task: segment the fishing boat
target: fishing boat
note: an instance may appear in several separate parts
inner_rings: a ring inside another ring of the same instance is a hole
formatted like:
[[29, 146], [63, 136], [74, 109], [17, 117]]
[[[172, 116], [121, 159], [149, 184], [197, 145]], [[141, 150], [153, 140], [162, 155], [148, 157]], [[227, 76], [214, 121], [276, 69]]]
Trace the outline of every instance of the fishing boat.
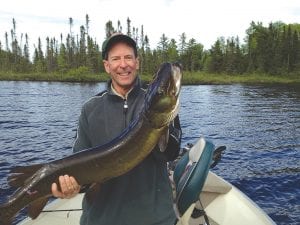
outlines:
[[[214, 173], [210, 171], [211, 166], [216, 158], [216, 150], [214, 145], [203, 138], [200, 138], [195, 145], [186, 148], [179, 160], [177, 162], [171, 175], [174, 186], [174, 208], [178, 218], [175, 224], [178, 225], [275, 225], [275, 223], [261, 208], [237, 188]], [[78, 225], [81, 214], [81, 205], [83, 194], [79, 194], [71, 199], [57, 199], [49, 203], [38, 217], [34, 221], [27, 217], [17, 225]]]

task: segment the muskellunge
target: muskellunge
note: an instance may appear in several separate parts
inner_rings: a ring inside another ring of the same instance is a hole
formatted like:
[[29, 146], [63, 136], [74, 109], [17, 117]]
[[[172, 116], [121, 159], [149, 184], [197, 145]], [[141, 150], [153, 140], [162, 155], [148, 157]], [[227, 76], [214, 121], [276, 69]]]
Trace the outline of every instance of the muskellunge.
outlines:
[[176, 63], [164, 63], [158, 70], [148, 88], [145, 97], [143, 106], [137, 118], [117, 137], [105, 145], [98, 146], [84, 150], [61, 159], [56, 160], [43, 164], [20, 167], [16, 167], [11, 170], [12, 175], [8, 179], [9, 184], [17, 188], [16, 192], [7, 199], [9, 200], [0, 206], [0, 225], [7, 225], [11, 224], [14, 217], [20, 210], [28, 206], [29, 216], [34, 219], [38, 216], [51, 196], [51, 184], [54, 182], [58, 183], [58, 176], [66, 174], [75, 177], [80, 185], [85, 185], [95, 183], [101, 183], [107, 180], [121, 175], [129, 171], [141, 162], [153, 149], [160, 141], [160, 137], [166, 137], [165, 133], [168, 131], [168, 125], [177, 116], [179, 105], [179, 95], [181, 87], [181, 82], [182, 74], [180, 65]]

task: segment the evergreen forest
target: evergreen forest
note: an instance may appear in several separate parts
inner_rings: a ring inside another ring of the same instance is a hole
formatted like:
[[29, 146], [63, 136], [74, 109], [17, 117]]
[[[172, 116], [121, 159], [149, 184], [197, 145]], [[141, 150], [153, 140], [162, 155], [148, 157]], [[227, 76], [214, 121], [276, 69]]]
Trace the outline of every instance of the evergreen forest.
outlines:
[[[197, 42], [194, 38], [188, 39], [184, 32], [179, 35], [179, 42], [162, 34], [156, 48], [150, 48], [149, 41], [150, 37], [145, 32], [143, 26], [139, 27], [134, 27], [128, 17], [126, 23], [126, 28], [124, 31], [120, 20], [114, 28], [112, 21], [108, 21], [104, 26], [106, 37], [108, 37], [115, 32], [120, 32], [125, 33], [135, 39], [138, 44], [138, 50], [141, 63], [140, 68], [140, 74], [153, 74], [159, 64], [166, 61], [177, 61], [181, 62], [185, 71], [194, 72], [202, 71], [207, 73], [237, 75], [244, 74], [262, 74], [286, 76], [296, 76], [298, 79], [300, 75], [300, 24], [286, 24], [282, 22], [271, 22], [267, 27], [258, 22], [251, 22], [247, 31], [242, 45], [238, 37], [219, 37], [213, 44], [210, 49], [206, 50], [202, 44]], [[6, 73], [13, 74], [39, 74], [43, 73], [52, 74], [63, 74], [71, 72], [98, 74], [104, 72], [101, 56], [101, 43], [97, 43], [89, 34], [90, 20], [88, 15], [85, 16], [85, 24], [80, 26], [80, 30], [76, 33], [73, 29], [73, 19], [69, 17], [69, 24], [70, 30], [68, 34], [61, 34], [59, 39], [47, 37], [44, 41], [38, 38], [32, 53], [29, 47], [29, 34], [18, 34], [16, 29], [17, 25], [17, 21], [12, 18], [12, 29], [4, 34], [4, 43], [0, 43], [0, 74]]]

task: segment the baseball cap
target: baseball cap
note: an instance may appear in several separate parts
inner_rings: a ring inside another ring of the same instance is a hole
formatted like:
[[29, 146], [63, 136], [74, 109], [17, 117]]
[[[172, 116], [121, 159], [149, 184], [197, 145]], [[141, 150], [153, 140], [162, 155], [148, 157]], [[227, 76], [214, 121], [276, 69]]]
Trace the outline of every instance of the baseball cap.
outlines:
[[107, 59], [108, 53], [111, 47], [116, 43], [120, 42], [124, 42], [126, 43], [134, 49], [134, 53], [136, 57], [137, 55], [137, 47], [136, 43], [130, 36], [120, 33], [116, 33], [114, 34], [113, 34], [107, 39], [103, 42], [102, 47], [102, 59]]

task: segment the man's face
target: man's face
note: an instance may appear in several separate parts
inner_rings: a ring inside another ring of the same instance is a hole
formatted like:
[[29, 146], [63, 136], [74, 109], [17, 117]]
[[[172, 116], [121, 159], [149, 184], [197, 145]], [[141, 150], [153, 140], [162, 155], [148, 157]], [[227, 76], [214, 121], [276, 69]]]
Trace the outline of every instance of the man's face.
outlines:
[[137, 71], [139, 68], [139, 60], [135, 57], [133, 48], [129, 46], [125, 43], [120, 42], [113, 45], [109, 51], [107, 60], [103, 60], [104, 66], [107, 73], [111, 76], [114, 89], [120, 94], [124, 96], [131, 88], [137, 75]]

